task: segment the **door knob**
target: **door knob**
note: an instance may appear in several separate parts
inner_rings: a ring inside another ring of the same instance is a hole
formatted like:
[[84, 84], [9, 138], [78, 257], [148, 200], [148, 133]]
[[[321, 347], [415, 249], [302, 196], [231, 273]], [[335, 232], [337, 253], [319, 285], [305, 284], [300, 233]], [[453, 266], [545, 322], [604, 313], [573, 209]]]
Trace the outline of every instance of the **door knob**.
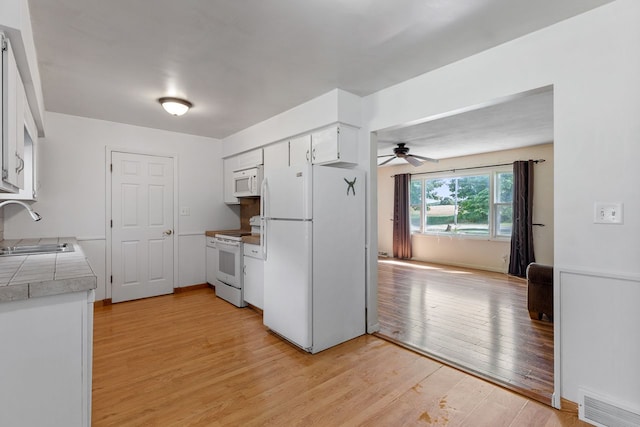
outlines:
[[166, 236], [169, 236], [174, 232], [170, 229], [165, 231], [162, 233]]

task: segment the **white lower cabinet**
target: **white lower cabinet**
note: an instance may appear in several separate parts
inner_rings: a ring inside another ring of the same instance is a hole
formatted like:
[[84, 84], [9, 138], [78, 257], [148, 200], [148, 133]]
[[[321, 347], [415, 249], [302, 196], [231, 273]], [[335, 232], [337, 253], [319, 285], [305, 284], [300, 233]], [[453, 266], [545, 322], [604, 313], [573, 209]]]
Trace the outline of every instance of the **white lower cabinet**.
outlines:
[[248, 244], [244, 244], [243, 268], [244, 274], [244, 300], [248, 303], [258, 308], [263, 309], [264, 291], [264, 262], [262, 256], [262, 251], [260, 245]]
[[207, 283], [215, 286], [216, 275], [216, 271], [218, 264], [218, 250], [215, 246], [215, 242], [213, 237], [207, 237], [206, 256], [206, 279]]
[[91, 426], [92, 343], [94, 290], [51, 296], [39, 297], [16, 301], [0, 302], [0, 382], [0, 426]]

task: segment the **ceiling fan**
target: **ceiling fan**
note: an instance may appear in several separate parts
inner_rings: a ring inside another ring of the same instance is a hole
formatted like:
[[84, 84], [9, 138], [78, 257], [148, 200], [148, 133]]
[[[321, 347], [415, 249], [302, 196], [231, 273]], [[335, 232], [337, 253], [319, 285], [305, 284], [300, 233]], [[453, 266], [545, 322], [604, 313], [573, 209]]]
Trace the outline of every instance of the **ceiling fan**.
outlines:
[[401, 158], [416, 167], [422, 165], [424, 161], [438, 162], [439, 160], [417, 155], [409, 154], [410, 148], [406, 147], [406, 143], [397, 143], [397, 147], [392, 148], [394, 154], [384, 155], [378, 156], [378, 158], [386, 157], [390, 157], [390, 158], [377, 165], [382, 166], [390, 162], [396, 158]]

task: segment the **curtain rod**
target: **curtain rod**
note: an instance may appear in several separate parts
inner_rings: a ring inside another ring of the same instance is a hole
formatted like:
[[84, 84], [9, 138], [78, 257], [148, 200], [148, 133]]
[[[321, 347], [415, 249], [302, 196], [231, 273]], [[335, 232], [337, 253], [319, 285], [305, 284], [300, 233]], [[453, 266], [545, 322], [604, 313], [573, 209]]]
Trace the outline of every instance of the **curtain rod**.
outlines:
[[[415, 174], [409, 174], [412, 176], [417, 175], [430, 174], [446, 172], [454, 172], [466, 170], [480, 169], [487, 168], [512, 165], [515, 163], [513, 162], [509, 163], [506, 163], [489, 165], [473, 167], [458, 168], [452, 169], [443, 170], [435, 171], [420, 172]], [[532, 161], [536, 164], [545, 162], [545, 159], [538, 159]], [[391, 175], [392, 179], [397, 175]]]

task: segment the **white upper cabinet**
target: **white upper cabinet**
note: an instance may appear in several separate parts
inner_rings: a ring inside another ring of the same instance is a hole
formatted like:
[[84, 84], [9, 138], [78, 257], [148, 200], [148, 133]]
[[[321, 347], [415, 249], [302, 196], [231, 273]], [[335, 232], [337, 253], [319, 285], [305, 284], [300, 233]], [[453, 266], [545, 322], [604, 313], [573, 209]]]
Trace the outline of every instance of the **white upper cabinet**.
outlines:
[[256, 167], [263, 164], [263, 148], [252, 150], [235, 156], [236, 160], [235, 171], [247, 169]]
[[358, 137], [358, 129], [347, 125], [334, 125], [327, 128], [311, 133], [312, 156], [312, 164], [354, 165], [358, 163], [357, 155]]
[[289, 149], [289, 141], [280, 141], [280, 142], [264, 147], [264, 177], [268, 177], [275, 171], [287, 168], [289, 165], [290, 154]]
[[311, 135], [304, 135], [299, 137], [291, 139], [289, 142], [290, 150], [290, 166], [296, 166], [308, 163], [311, 161]]
[[24, 155], [24, 112], [26, 105], [24, 88], [18, 70], [16, 61], [9, 40], [2, 37], [2, 88], [2, 181], [0, 185], [0, 191], [15, 193], [24, 186], [24, 170], [25, 166]]
[[[24, 181], [24, 187], [16, 194], [5, 194], [6, 198], [24, 200], [37, 200], [37, 192], [39, 187], [37, 161], [38, 163], [38, 152], [39, 142], [37, 132], [37, 128], [30, 109], [25, 104], [24, 115], [24, 169], [22, 173]], [[4, 194], [0, 192], [0, 200]]]

